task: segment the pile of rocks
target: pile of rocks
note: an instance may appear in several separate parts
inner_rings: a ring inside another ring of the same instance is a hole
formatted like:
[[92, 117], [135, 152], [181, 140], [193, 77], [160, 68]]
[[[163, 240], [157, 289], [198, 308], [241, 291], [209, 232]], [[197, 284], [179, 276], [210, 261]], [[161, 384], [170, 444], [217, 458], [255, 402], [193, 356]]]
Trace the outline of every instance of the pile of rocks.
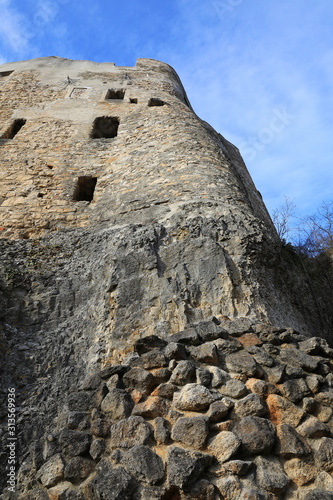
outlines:
[[27, 500], [46, 499], [62, 500], [125, 499], [159, 500], [184, 499], [268, 500], [275, 499], [324, 500], [333, 498], [333, 441], [331, 434], [333, 427], [333, 349], [321, 338], [306, 338], [291, 329], [280, 329], [244, 318], [218, 323], [215, 318], [164, 339], [154, 336], [142, 338], [134, 346], [135, 352], [121, 365], [107, 366], [98, 373], [89, 375], [68, 399], [68, 408], [59, 416], [57, 428], [31, 450], [31, 458], [22, 465], [19, 476], [22, 498]]

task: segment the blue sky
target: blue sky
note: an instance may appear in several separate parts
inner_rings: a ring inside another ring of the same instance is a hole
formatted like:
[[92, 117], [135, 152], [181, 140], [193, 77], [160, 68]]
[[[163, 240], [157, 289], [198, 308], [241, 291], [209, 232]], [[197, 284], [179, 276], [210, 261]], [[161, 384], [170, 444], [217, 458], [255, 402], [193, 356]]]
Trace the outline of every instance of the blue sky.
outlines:
[[295, 200], [297, 216], [313, 213], [322, 202], [332, 200], [333, 168], [333, 91], [333, 0], [292, 0], [269, 1], [265, 0], [171, 0], [164, 2], [153, 0], [104, 1], [100, 0], [0, 0], [0, 63], [53, 55], [67, 58], [114, 62], [118, 65], [133, 66], [138, 56], [159, 59], [172, 65], [181, 77], [189, 98], [196, 113], [237, 146], [243, 155], [249, 170], [270, 212], [284, 203], [285, 196]]

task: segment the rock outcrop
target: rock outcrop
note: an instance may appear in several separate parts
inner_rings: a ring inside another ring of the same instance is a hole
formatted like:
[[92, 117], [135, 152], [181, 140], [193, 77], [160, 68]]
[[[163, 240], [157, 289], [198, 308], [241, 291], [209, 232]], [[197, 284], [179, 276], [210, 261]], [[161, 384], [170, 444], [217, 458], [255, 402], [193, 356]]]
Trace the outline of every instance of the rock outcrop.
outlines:
[[[305, 500], [332, 498], [332, 351], [321, 335], [309, 285], [291, 271], [281, 257], [278, 238], [266, 209], [236, 148], [194, 114], [177, 74], [166, 64], [141, 58], [133, 68], [56, 58], [45, 58], [0, 66], [1, 159], [0, 208], [0, 343], [1, 365], [1, 468], [8, 471], [2, 478], [3, 498], [76, 500], [105, 499], [269, 499], [280, 498]], [[14, 492], [8, 489], [10, 454], [14, 461]]]

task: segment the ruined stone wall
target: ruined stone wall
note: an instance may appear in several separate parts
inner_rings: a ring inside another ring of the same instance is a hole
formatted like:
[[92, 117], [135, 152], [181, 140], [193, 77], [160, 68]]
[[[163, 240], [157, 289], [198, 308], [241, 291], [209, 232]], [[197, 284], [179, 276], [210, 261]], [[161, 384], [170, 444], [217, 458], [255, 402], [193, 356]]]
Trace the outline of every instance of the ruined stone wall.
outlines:
[[[28, 470], [31, 483], [22, 482], [21, 494], [43, 484], [41, 496], [47, 494], [45, 485], [36, 474], [43, 463], [35, 461], [34, 454], [44, 436], [64, 428], [63, 411], [70, 394], [77, 392], [78, 384], [87, 376], [126, 362], [137, 340], [153, 335], [167, 343], [170, 337], [199, 324], [246, 318], [252, 324], [263, 322], [281, 327], [292, 327], [304, 334], [319, 331], [307, 283], [292, 285], [293, 275], [281, 261], [277, 236], [267, 211], [236, 148], [194, 114], [177, 74], [168, 65], [152, 60], [139, 59], [135, 67], [119, 68], [113, 64], [45, 58], [0, 66], [0, 249], [1, 257], [0, 280], [1, 434], [4, 451], [0, 455], [1, 467], [6, 465], [6, 388], [14, 386], [17, 395], [20, 478]], [[78, 478], [73, 478], [74, 490], [59, 494], [59, 498], [75, 498]], [[104, 386], [95, 405], [98, 411], [107, 392]]]

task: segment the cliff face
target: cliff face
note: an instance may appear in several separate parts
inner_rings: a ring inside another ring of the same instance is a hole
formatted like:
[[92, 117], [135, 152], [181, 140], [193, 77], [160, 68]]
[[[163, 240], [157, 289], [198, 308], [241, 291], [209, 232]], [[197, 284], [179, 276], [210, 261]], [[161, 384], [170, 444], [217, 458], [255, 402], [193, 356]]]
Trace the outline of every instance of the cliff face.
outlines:
[[[97, 486], [84, 491], [79, 484], [82, 479], [103, 476], [105, 467], [113, 478], [109, 451], [96, 453], [87, 449], [71, 456], [61, 449], [58, 433], [66, 428], [75, 429], [66, 419], [82, 418], [71, 413], [84, 413], [87, 423], [83, 430], [92, 428], [91, 409], [103, 420], [105, 400], [114, 388], [123, 392], [121, 398], [109, 405], [132, 408], [120, 416], [127, 419], [136, 400], [143, 402], [150, 393], [123, 382], [122, 377], [128, 370], [128, 358], [134, 351], [135, 342], [152, 335], [166, 342], [184, 330], [247, 317], [251, 333], [255, 324], [289, 326], [307, 335], [310, 322], [285, 283], [291, 276], [279, 266], [277, 237], [269, 216], [237, 149], [194, 114], [178, 76], [168, 65], [152, 60], [139, 59], [135, 67], [121, 68], [109, 63], [102, 64], [53, 58], [45, 58], [0, 66], [1, 159], [0, 208], [0, 242], [2, 265], [0, 272], [0, 324], [3, 388], [3, 443], [7, 438], [7, 387], [15, 388], [19, 407], [17, 431], [20, 444], [20, 492], [37, 488], [41, 498], [131, 498], [141, 494], [140, 486], [127, 488], [116, 496], [109, 496]], [[87, 475], [66, 475], [68, 493], [45, 493], [52, 485], [64, 482], [63, 471], [57, 480], [44, 481], [40, 468], [50, 459], [55, 469], [60, 470], [73, 458], [83, 455], [88, 462], [78, 466], [92, 468]], [[93, 403], [65, 410], [69, 394], [74, 393], [88, 374], [96, 374], [96, 386], [83, 389], [96, 392]], [[185, 484], [171, 484], [170, 492], [165, 486], [166, 476], [157, 457], [159, 472], [151, 484], [164, 484], [162, 489], [137, 498], [160, 498], [164, 495], [187, 495]], [[115, 387], [101, 382], [100, 373], [112, 366], [123, 366], [115, 374], [121, 376]], [[139, 479], [130, 467], [120, 468], [118, 460], [115, 474], [130, 475], [130, 485]], [[181, 348], [182, 357], [167, 356], [174, 369], [178, 361], [191, 359], [191, 351]], [[114, 425], [123, 418], [107, 416], [107, 425]], [[91, 461], [104, 459], [97, 474]], [[171, 425], [173, 417], [164, 412], [160, 415]], [[255, 375], [266, 381], [265, 369]], [[147, 430], [155, 416], [147, 415]], [[164, 447], [158, 453], [165, 465]], [[1, 458], [5, 465], [8, 457], [6, 451]], [[330, 381], [321, 381], [326, 390]], [[226, 495], [212, 486], [216, 494]], [[49, 432], [53, 435], [43, 443]]]

